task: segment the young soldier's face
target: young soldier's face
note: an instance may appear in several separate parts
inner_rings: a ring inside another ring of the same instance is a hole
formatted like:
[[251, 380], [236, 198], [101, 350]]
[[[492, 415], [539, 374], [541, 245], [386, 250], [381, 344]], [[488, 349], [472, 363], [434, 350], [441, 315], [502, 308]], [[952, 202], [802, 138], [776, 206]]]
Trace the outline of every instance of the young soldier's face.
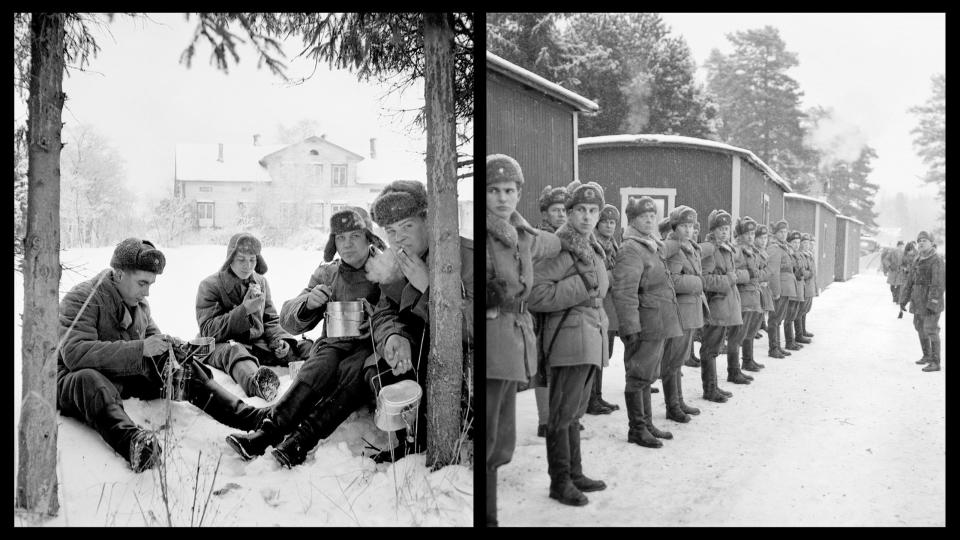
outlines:
[[751, 230], [752, 231], [741, 233], [740, 237], [741, 241], [747, 245], [753, 245], [755, 238], [755, 231]]
[[795, 239], [791, 241], [790, 240], [789, 244], [794, 250], [798, 250], [800, 246], [800, 241], [799, 239]]
[[767, 244], [768, 240], [768, 235], [766, 234], [762, 234], [764, 235], [757, 236], [755, 239], [755, 245], [760, 248], [765, 248]]
[[730, 236], [731, 225], [722, 225], [713, 230], [714, 235], [719, 242], [727, 241]]
[[257, 256], [254, 254], [247, 254], [239, 252], [239, 251], [235, 253], [232, 263], [231, 261], [231, 268], [233, 271], [239, 278], [244, 279], [248, 278], [253, 272], [256, 266]]
[[800, 245], [801, 250], [805, 251], [809, 251], [811, 246], [810, 247], [810, 242], [808, 241], [801, 240]]
[[555, 228], [558, 228], [567, 222], [567, 215], [565, 207], [562, 203], [556, 203], [549, 206], [544, 215], [550, 225]]
[[364, 264], [368, 255], [370, 243], [364, 231], [360, 230], [354, 230], [339, 234], [334, 237], [336, 249], [344, 263], [354, 268], [361, 268]]
[[657, 214], [654, 212], [643, 212], [634, 219], [634, 226], [642, 232], [649, 234], [653, 234], [657, 232]]
[[116, 285], [119, 292], [125, 304], [132, 307], [136, 305], [149, 295], [150, 286], [156, 281], [156, 274], [151, 272], [140, 270], [116, 270], [115, 274], [117, 278]]
[[616, 227], [616, 220], [610, 219], [604, 219], [600, 220], [597, 226], [597, 231], [605, 237], [612, 237], [615, 231]]
[[932, 242], [926, 238], [924, 238], [917, 241], [917, 247], [921, 250], [927, 250], [932, 246]]
[[403, 248], [406, 253], [420, 257], [427, 251], [429, 239], [425, 216], [414, 216], [393, 223], [385, 227], [390, 245]]
[[515, 182], [508, 181], [506, 182], [500, 182], [488, 185], [486, 193], [486, 208], [502, 219], [507, 219], [512, 215], [516, 208], [521, 193]]
[[787, 237], [788, 233], [787, 229], [781, 229], [775, 232], [775, 237], [782, 242], [785, 242]]
[[674, 230], [678, 238], [682, 241], [688, 241], [693, 237], [694, 233], [694, 227], [692, 223], [682, 223], [678, 224]]
[[595, 228], [599, 219], [600, 207], [595, 204], [577, 204], [571, 210], [567, 218], [571, 226], [579, 233], [583, 235], [589, 235], [591, 231]]

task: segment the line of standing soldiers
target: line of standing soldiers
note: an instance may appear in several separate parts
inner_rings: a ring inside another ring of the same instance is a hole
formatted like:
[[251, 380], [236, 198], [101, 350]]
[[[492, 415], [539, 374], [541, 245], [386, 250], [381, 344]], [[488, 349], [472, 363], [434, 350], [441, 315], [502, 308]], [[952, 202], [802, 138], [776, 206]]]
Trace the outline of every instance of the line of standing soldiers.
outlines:
[[813, 337], [804, 324], [817, 290], [811, 237], [789, 229], [786, 220], [773, 224], [770, 246], [768, 228], [745, 216], [734, 224], [728, 212], [716, 209], [707, 217], [708, 233], [703, 244], [696, 243], [697, 211], [679, 205], [659, 224], [657, 204], [648, 196], [630, 200], [625, 210], [627, 221], [620, 243], [613, 238], [620, 212], [605, 202], [603, 188], [594, 182], [571, 184], [565, 188], [547, 187], [540, 195], [541, 227], [535, 230], [516, 210], [524, 181], [519, 164], [507, 155], [487, 155], [487, 305], [487, 526], [497, 526], [496, 493], [497, 469], [511, 460], [516, 438], [516, 389], [533, 378], [537, 392], [538, 434], [546, 438], [551, 498], [575, 507], [589, 503], [584, 493], [606, 489], [605, 482], [584, 475], [580, 449], [580, 419], [586, 413], [607, 414], [619, 408], [601, 398], [601, 375], [613, 347], [613, 336], [618, 333], [625, 346], [625, 401], [628, 419], [627, 442], [657, 449], [673, 435], [652, 425], [651, 385], [661, 377], [668, 419], [685, 423], [701, 411], [683, 402], [680, 367], [691, 357], [694, 332], [702, 330], [701, 375], [705, 400], [723, 403], [733, 394], [718, 387], [715, 361], [725, 337], [729, 382], [748, 385], [754, 378], [742, 372], [764, 368], [753, 357], [753, 344], [766, 312], [771, 358], [792, 354], [780, 347], [779, 328], [783, 322], [787, 349], [798, 350]]

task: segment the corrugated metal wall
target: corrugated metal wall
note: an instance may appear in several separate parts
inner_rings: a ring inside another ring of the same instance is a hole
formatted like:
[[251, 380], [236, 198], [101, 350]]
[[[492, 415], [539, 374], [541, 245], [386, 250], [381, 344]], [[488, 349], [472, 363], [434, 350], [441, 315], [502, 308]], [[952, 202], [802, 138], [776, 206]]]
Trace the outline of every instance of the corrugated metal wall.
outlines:
[[819, 260], [817, 280], [819, 288], [825, 288], [835, 280], [836, 270], [836, 263], [837, 223], [836, 214], [825, 207], [826, 206], [820, 206], [820, 220], [819, 231], [817, 235], [817, 247]]
[[[688, 148], [665, 148], [625, 145], [581, 149], [579, 156], [579, 176], [582, 181], [595, 181], [605, 188], [607, 202], [621, 208], [620, 188], [631, 187], [676, 188], [675, 205], [686, 205], [696, 209], [702, 228], [706, 227], [706, 218], [711, 210], [719, 207], [730, 212], [732, 192], [732, 156], [725, 154]], [[701, 239], [707, 232], [701, 230]]]
[[[848, 245], [850, 242], [850, 234], [854, 224], [850, 221], [837, 218], [837, 237], [835, 253], [836, 259], [836, 272], [835, 279], [838, 281], [845, 281], [853, 275], [852, 268], [852, 264], [849, 260], [849, 252]], [[859, 248], [857, 248], [857, 259], [859, 256]], [[857, 245], [860, 241], [857, 239]]]
[[803, 233], [814, 234], [817, 230], [815, 223], [815, 215], [817, 203], [810, 201], [791, 199], [787, 198], [785, 202], [786, 206], [786, 219], [788, 222], [791, 230], [797, 230]]
[[848, 242], [846, 248], [850, 268], [847, 269], [849, 277], [859, 273], [860, 249], [861, 226], [855, 222], [847, 221], [847, 232]]
[[764, 224], [763, 213], [763, 195], [767, 192], [768, 186], [768, 182], [763, 174], [755, 167], [744, 159], [740, 159], [740, 215], [733, 218], [749, 216], [760, 224]]
[[487, 70], [487, 118], [486, 153], [503, 153], [516, 158], [523, 171], [525, 183], [518, 211], [534, 225], [541, 221], [536, 199], [545, 185], [564, 186], [574, 179], [574, 154], [576, 150], [576, 142], [573, 129], [575, 112], [544, 95], [514, 81]]

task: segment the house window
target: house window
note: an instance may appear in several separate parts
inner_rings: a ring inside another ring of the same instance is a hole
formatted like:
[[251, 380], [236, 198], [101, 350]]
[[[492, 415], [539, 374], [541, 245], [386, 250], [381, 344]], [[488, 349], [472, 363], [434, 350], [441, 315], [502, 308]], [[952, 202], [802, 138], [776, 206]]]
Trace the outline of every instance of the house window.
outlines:
[[249, 192], [253, 191], [253, 186], [241, 186], [241, 192]]
[[336, 187], [339, 186], [347, 186], [347, 165], [332, 165], [331, 168], [332, 185]]
[[325, 224], [323, 208], [324, 204], [321, 202], [311, 202], [309, 210], [308, 223], [313, 226], [321, 227]]
[[197, 209], [198, 225], [201, 227], [212, 227], [214, 223], [215, 207], [214, 202], [197, 202]]
[[769, 224], [769, 219], [770, 203], [768, 194], [762, 194], [762, 199], [761, 220], [760, 224]]
[[317, 150], [313, 149], [309, 151], [309, 155], [314, 156], [319, 156], [319, 152]]
[[295, 211], [295, 203], [291, 201], [280, 201], [280, 218], [282, 222], [287, 222], [293, 219]]
[[319, 163], [315, 163], [312, 165], [313, 183], [319, 185], [323, 178], [323, 165]]
[[212, 192], [213, 189], [212, 186], [200, 186], [199, 189], [200, 192]]

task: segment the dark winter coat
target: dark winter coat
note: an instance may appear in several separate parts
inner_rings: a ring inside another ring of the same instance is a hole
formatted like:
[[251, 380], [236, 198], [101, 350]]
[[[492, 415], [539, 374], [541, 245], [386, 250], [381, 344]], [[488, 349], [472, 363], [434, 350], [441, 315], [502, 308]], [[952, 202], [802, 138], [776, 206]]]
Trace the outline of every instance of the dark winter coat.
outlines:
[[712, 234], [708, 234], [705, 242], [700, 244], [704, 286], [709, 308], [709, 315], [705, 323], [714, 326], [734, 326], [742, 324], [741, 303], [737, 283], [746, 283], [750, 278], [745, 270], [738, 272], [735, 267], [735, 248], [727, 242], [719, 242], [715, 240]]
[[541, 345], [545, 352], [549, 350], [546, 362], [550, 368], [585, 364], [600, 366], [608, 356], [607, 317], [602, 306], [602, 299], [608, 293], [609, 282], [604, 262], [604, 253], [602, 248], [591, 235], [582, 236], [566, 224], [558, 229], [557, 234], [561, 243], [561, 250], [557, 256], [534, 263], [534, 284], [529, 299], [531, 311], [543, 314], [540, 332]]
[[[735, 264], [738, 276], [737, 287], [740, 295], [742, 312], [762, 312], [760, 289], [761, 276], [757, 252], [752, 245], [738, 243], [736, 247]], [[746, 272], [748, 279], [744, 282], [742, 278], [744, 272]]]
[[806, 299], [804, 283], [806, 279], [811, 273], [808, 267], [808, 262], [800, 250], [795, 250], [791, 247], [787, 247], [794, 262], [794, 274], [796, 281], [796, 287], [797, 293], [796, 297], [790, 300], [802, 302]]
[[896, 248], [885, 250], [881, 256], [882, 266], [887, 278], [887, 283], [891, 285], [903, 285], [905, 277], [902, 275], [903, 249]]
[[[308, 284], [297, 296], [284, 302], [280, 314], [280, 323], [283, 328], [293, 333], [300, 334], [314, 329], [325, 317], [328, 301], [355, 301], [363, 298], [372, 306], [377, 305], [380, 295], [380, 288], [377, 284], [367, 279], [364, 268], [354, 268], [345, 263], [340, 258], [332, 262], [320, 264], [310, 277]], [[326, 284], [332, 293], [326, 302], [315, 309], [309, 309], [306, 304], [311, 291], [319, 284]], [[332, 341], [369, 340], [369, 319], [360, 324], [360, 337], [336, 338], [328, 338], [325, 324], [321, 336], [321, 341]]]
[[614, 300], [620, 323], [620, 336], [627, 336], [638, 333], [641, 340], [662, 340], [683, 335], [681, 317], [672, 275], [665, 262], [662, 251], [663, 242], [650, 235], [643, 233], [631, 225], [624, 230], [623, 242], [617, 256], [614, 272]]
[[[605, 252], [605, 265], [608, 273], [608, 277], [611, 281], [610, 288], [612, 292], [613, 284], [613, 269], [615, 265], [616, 254], [619, 250], [620, 244], [614, 237], [604, 237], [598, 233], [594, 235]], [[612, 293], [608, 293], [604, 298], [603, 303], [604, 309], [609, 321], [609, 331], [617, 331], [619, 327], [619, 321], [617, 316]]]
[[[196, 316], [201, 336], [213, 337], [218, 344], [232, 340], [250, 347], [257, 342], [270, 346], [277, 338], [287, 341], [292, 351], [296, 349], [297, 339], [282, 328], [272, 300], [269, 286], [265, 277], [255, 272], [246, 280], [241, 280], [229, 267], [209, 276], [200, 283], [196, 298]], [[257, 283], [263, 292], [265, 299], [262, 317], [259, 312], [248, 314], [242, 305], [244, 297], [251, 283]]]
[[59, 338], [63, 343], [58, 355], [58, 380], [70, 372], [88, 368], [96, 370], [108, 377], [117, 377], [146, 374], [153, 365], [143, 358], [143, 340], [160, 332], [151, 317], [149, 305], [145, 299], [132, 309], [125, 304], [113, 280], [113, 269], [106, 269], [91, 279], [75, 285], [62, 299], [59, 306]]
[[684, 330], [702, 328], [704, 321], [704, 313], [706, 305], [703, 289], [701, 258], [701, 248], [697, 243], [688, 241], [681, 244], [674, 232], [670, 232], [664, 244], [663, 256], [673, 282], [680, 314], [681, 325]]
[[809, 274], [804, 280], [804, 297], [808, 299], [819, 295], [817, 282], [816, 267], [816, 261], [814, 253], [807, 251], [801, 251], [806, 260], [808, 273]]
[[907, 275], [907, 280], [900, 292], [900, 305], [906, 304], [909, 300], [909, 309], [911, 313], [924, 315], [939, 314], [944, 308], [945, 268], [945, 264], [942, 256], [931, 250], [928, 254], [919, 254]]
[[766, 249], [755, 249], [756, 258], [760, 275], [759, 289], [760, 293], [762, 311], [774, 311], [774, 306], [773, 297], [769, 285], [770, 275], [768, 269], [768, 255]]
[[790, 246], [771, 235], [767, 248], [768, 260], [768, 284], [774, 300], [782, 296], [793, 299], [798, 297], [796, 276], [794, 274], [794, 260], [790, 253]]
[[494, 279], [502, 280], [508, 308], [488, 308], [486, 312], [486, 375], [488, 379], [512, 380], [525, 382], [537, 372], [537, 346], [532, 316], [528, 310], [519, 311], [517, 304], [528, 300], [534, 281], [534, 264], [538, 261], [557, 256], [560, 251], [560, 240], [555, 234], [535, 230], [515, 211], [507, 221], [487, 212], [486, 275], [488, 283]]

